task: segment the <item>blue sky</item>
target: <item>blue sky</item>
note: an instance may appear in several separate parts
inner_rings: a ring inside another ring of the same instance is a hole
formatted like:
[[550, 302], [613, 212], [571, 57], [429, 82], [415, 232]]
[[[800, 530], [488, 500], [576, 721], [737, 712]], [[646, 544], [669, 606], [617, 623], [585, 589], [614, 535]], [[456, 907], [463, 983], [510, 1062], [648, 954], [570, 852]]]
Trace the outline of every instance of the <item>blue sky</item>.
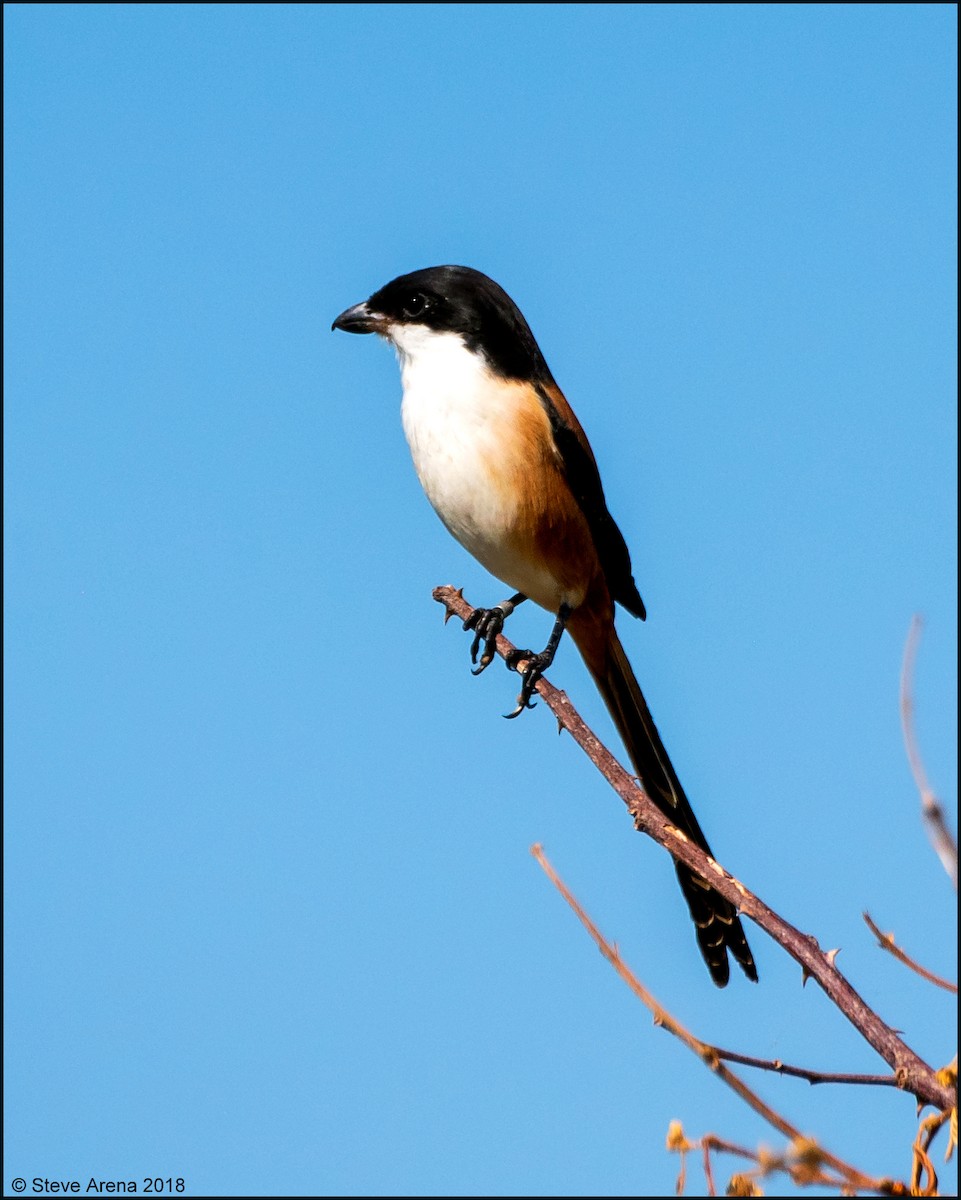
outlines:
[[[927, 620], [917, 672], [917, 728], [931, 784], [953, 809], [956, 795], [956, 12], [951, 6], [29, 6], [5, 6], [6, 1178], [184, 1177], [192, 1194], [656, 1194], [671, 1189], [678, 1164], [663, 1148], [669, 1120], [755, 1146], [778, 1140], [639, 1009], [528, 856], [535, 840], [660, 1000], [699, 1035], [743, 1052], [831, 1070], [878, 1071], [883, 1065], [766, 936], [748, 926], [762, 981], [715, 990], [700, 960], [668, 859], [632, 829], [620, 803], [543, 708], [505, 723], [517, 684], [499, 665], [472, 680], [465, 638], [429, 598], [434, 584], [455, 582], [478, 604], [505, 593], [447, 535], [418, 488], [400, 426], [397, 365], [383, 344], [328, 332], [332, 317], [401, 272], [460, 262], [493, 275], [518, 302], [591, 439], [650, 617], [618, 624], [675, 764], [720, 860], [786, 917], [833, 948], [855, 986], [937, 1066], [954, 1053], [955, 1005], [877, 951], [859, 916], [864, 908], [930, 968], [956, 977], [954, 896], [926, 841], [900, 738], [897, 685], [903, 642], [915, 611]], [[910, 1098], [757, 1077], [752, 1082], [793, 1121], [866, 1170], [904, 1176], [915, 1124]], [[563, 645], [550, 675], [612, 746], [616, 739], [572, 646]], [[508, 630], [517, 642], [543, 645], [551, 618], [522, 609]]]

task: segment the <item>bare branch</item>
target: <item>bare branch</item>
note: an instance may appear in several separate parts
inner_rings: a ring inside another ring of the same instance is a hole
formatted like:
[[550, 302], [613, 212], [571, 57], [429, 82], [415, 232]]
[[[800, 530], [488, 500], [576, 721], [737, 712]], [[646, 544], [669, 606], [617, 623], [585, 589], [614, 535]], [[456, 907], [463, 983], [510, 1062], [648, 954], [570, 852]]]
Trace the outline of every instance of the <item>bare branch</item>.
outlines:
[[901, 962], [926, 980], [941, 988], [954, 994], [958, 994], [958, 986], [926, 969], [908, 956], [902, 949], [897, 946], [892, 933], [883, 933], [878, 927], [867, 912], [863, 912], [862, 917], [877, 939], [880, 947], [890, 953]]
[[903, 735], [910, 768], [920, 795], [924, 823], [933, 846], [956, 891], [958, 886], [958, 848], [956, 839], [949, 829], [943, 807], [929, 785], [917, 741], [914, 724], [913, 681], [917, 650], [923, 625], [921, 617], [915, 614], [910, 627], [905, 646], [900, 683], [900, 709]]
[[[838, 1174], [846, 1188], [892, 1194], [891, 1181], [872, 1178], [839, 1158], [805, 1136], [785, 1118], [768, 1104], [735, 1073], [723, 1065], [715, 1047], [698, 1039], [658, 1002], [621, 958], [618, 950], [607, 941], [557, 874], [538, 844], [530, 851], [593, 939], [604, 957], [653, 1015], [655, 1024], [666, 1029], [693, 1051], [709, 1069], [733, 1090], [759, 1115], [792, 1143], [793, 1156], [800, 1162], [803, 1158], [811, 1169], [826, 1166]], [[673, 1146], [669, 1137], [669, 1148], [682, 1149], [679, 1128], [675, 1133]]]
[[[939, 1081], [936, 1072], [902, 1041], [894, 1031], [864, 1001], [813, 938], [787, 923], [676, 828], [586, 725], [566, 695], [541, 678], [536, 689], [552, 710], [561, 726], [570, 733], [627, 806], [636, 826], [710, 883], [713, 888], [761, 927], [799, 963], [893, 1070], [900, 1087], [916, 1096], [922, 1102], [945, 1110], [956, 1104], [956, 1090]], [[459, 590], [447, 586], [434, 589], [433, 598], [446, 607], [447, 615], [455, 614], [464, 619], [474, 610]], [[502, 634], [497, 636], [497, 651], [503, 657], [515, 648]]]
[[828, 1083], [838, 1084], [899, 1087], [898, 1079], [892, 1074], [864, 1074], [824, 1072], [790, 1065], [777, 1060], [766, 1060], [715, 1047], [718, 1057], [727, 1061], [788, 1076], [804, 1079], [813, 1085]]

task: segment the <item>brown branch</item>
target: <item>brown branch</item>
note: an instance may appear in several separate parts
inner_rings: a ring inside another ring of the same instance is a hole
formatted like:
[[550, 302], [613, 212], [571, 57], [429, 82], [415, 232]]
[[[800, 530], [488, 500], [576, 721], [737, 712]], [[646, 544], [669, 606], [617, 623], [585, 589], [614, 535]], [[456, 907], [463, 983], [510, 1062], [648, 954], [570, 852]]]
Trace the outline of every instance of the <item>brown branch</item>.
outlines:
[[900, 709], [903, 735], [910, 768], [921, 799], [923, 820], [934, 849], [957, 891], [958, 883], [958, 843], [949, 828], [943, 807], [929, 785], [918, 745], [914, 726], [913, 679], [917, 650], [923, 625], [922, 619], [915, 614], [910, 627], [905, 646], [900, 683]]
[[[572, 909], [609, 963], [652, 1014], [656, 1025], [665, 1028], [696, 1054], [707, 1067], [776, 1130], [791, 1142], [793, 1152], [798, 1161], [806, 1160], [808, 1167], [827, 1166], [842, 1178], [844, 1186], [858, 1190], [868, 1190], [884, 1194], [901, 1194], [901, 1186], [892, 1181], [872, 1178], [839, 1158], [805, 1136], [784, 1117], [769, 1105], [735, 1073], [724, 1065], [714, 1047], [696, 1037], [659, 1003], [621, 958], [618, 950], [605, 939], [551, 865], [538, 844], [530, 849], [534, 857]], [[675, 1129], [674, 1146], [669, 1136], [669, 1148], [681, 1149], [680, 1131]]]
[[789, 1065], [777, 1060], [766, 1060], [715, 1047], [716, 1054], [723, 1060], [780, 1074], [807, 1080], [812, 1085], [829, 1083], [838, 1084], [900, 1087], [897, 1078], [892, 1074], [861, 1074], [825, 1072]]
[[[944, 1110], [956, 1104], [956, 1090], [943, 1084], [932, 1069], [867, 1005], [813, 938], [802, 933], [779, 916], [672, 825], [668, 819], [586, 725], [566, 695], [541, 678], [536, 689], [554, 713], [561, 727], [570, 733], [627, 806], [637, 828], [650, 836], [671, 854], [709, 882], [711, 886], [769, 934], [800, 964], [805, 975], [814, 979], [845, 1016], [894, 1070], [899, 1086], [923, 1102]], [[433, 590], [433, 598], [446, 607], [448, 617], [453, 614], [465, 619], [474, 609], [454, 587], [440, 587]], [[503, 657], [515, 647], [502, 635], [497, 635], [497, 652]]]
[[958, 986], [926, 969], [908, 956], [901, 948], [897, 946], [892, 933], [883, 933], [874, 922], [868, 912], [863, 912], [862, 917], [877, 939], [880, 947], [890, 953], [898, 960], [922, 977], [937, 986], [954, 994], [958, 994]]

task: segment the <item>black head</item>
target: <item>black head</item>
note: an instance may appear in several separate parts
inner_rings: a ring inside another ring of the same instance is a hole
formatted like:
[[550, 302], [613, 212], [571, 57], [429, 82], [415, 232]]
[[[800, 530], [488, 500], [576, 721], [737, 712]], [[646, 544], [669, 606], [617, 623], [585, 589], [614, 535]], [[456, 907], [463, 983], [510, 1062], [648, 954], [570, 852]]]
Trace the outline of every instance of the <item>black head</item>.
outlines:
[[470, 351], [483, 354], [492, 369], [502, 376], [546, 383], [553, 383], [549, 369], [523, 315], [505, 291], [494, 281], [479, 271], [464, 266], [446, 265], [419, 270], [395, 279], [373, 294], [368, 301], [348, 309], [335, 320], [332, 327], [358, 333], [378, 332], [389, 338], [391, 328], [397, 326], [423, 326], [436, 331], [459, 334]]

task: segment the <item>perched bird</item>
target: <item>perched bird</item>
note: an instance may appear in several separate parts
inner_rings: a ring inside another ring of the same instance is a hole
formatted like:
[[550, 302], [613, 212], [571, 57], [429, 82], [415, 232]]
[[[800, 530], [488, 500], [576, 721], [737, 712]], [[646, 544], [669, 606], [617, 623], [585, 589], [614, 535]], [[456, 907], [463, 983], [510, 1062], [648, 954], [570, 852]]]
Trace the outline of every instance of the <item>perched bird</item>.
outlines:
[[[471, 654], [480, 674], [494, 657], [496, 636], [515, 607], [528, 598], [557, 616], [549, 641], [543, 652], [518, 651], [509, 665], [525, 663], [515, 716], [530, 705], [535, 684], [551, 662], [565, 628], [575, 642], [609, 710], [647, 793], [679, 829], [710, 855], [710, 849], [661, 740], [614, 626], [615, 602], [643, 620], [646, 615], [623, 536], [608, 510], [595, 458], [579, 421], [556, 383], [523, 315], [499, 284], [474, 269], [449, 264], [402, 275], [338, 316], [331, 327], [353, 333], [377, 333], [393, 344], [399, 357], [403, 388], [402, 421], [417, 473], [431, 504], [449, 531], [486, 569], [516, 591], [493, 609], [475, 609], [464, 626], [475, 631]], [[715, 983], [723, 987], [729, 980], [728, 950], [751, 980], [757, 980], [756, 967], [735, 908], [685, 865], [675, 860], [678, 878], [692, 917], [699, 947]]]

